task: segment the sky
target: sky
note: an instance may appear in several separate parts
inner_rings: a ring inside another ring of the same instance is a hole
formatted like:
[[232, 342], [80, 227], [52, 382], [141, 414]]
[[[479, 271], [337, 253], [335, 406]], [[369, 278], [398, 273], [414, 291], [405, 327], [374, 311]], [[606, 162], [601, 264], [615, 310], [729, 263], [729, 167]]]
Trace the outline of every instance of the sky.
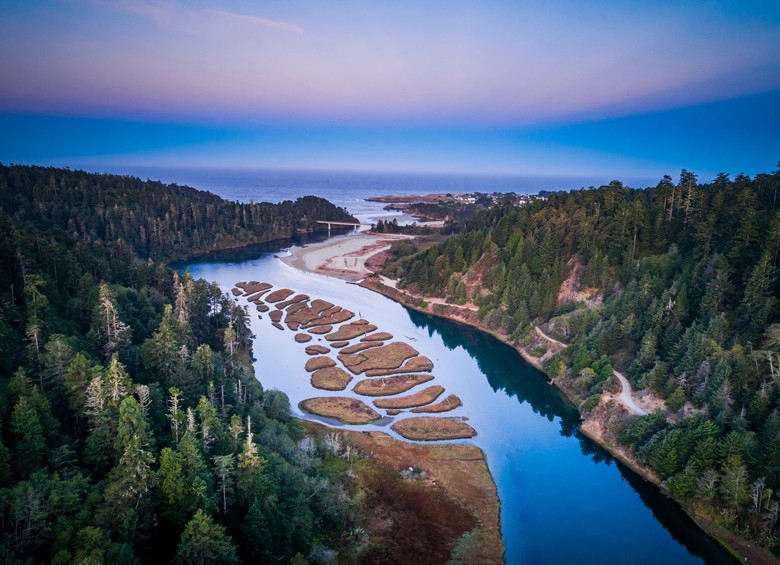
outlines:
[[780, 155], [780, 1], [704, 0], [605, 1], [341, 0], [333, 3], [309, 0], [50, 0], [43, 2], [0, 0], [0, 161], [106, 169], [139, 166], [171, 166], [591, 176], [659, 178], [686, 168], [705, 178], [719, 172], [755, 174], [776, 171]]

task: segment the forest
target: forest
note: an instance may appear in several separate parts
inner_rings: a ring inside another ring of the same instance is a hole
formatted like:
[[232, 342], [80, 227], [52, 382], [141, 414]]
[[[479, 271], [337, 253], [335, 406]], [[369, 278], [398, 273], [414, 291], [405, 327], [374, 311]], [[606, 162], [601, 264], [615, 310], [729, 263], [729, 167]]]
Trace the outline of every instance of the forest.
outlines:
[[140, 260], [172, 261], [211, 251], [287, 238], [298, 232], [315, 231], [317, 220], [356, 222], [350, 214], [321, 198], [309, 196], [277, 204], [265, 203], [242, 203], [227, 201], [213, 194], [185, 186], [143, 180], [133, 177], [91, 173], [52, 168], [20, 166], [4, 166], [0, 163], [0, 208], [19, 225], [58, 230], [77, 241], [92, 245], [113, 245], [119, 252], [133, 255]]
[[352, 495], [355, 484], [343, 459], [324, 441], [309, 437], [289, 414], [288, 398], [278, 391], [264, 391], [253, 375], [247, 314], [214, 284], [172, 270], [163, 263], [201, 251], [288, 236], [297, 230], [313, 229], [313, 218], [347, 219], [345, 212], [314, 196], [280, 204], [235, 204], [195, 189], [63, 169], [0, 165], [0, 562], [125, 563], [152, 562], [205, 563], [265, 562], [326, 563], [338, 555], [349, 562], [365, 539], [343, 533], [358, 531], [360, 504]]
[[[666, 175], [654, 188], [631, 189], [616, 181], [602, 187], [547, 194], [548, 199], [519, 207], [504, 202], [449, 227], [455, 234], [434, 246], [398, 244], [388, 271], [401, 277], [399, 286], [423, 296], [445, 297], [449, 303], [476, 305], [481, 324], [519, 345], [536, 325], [569, 346], [546, 363], [546, 372], [564, 388], [586, 418], [598, 407], [603, 392], [618, 387], [611, 370], [624, 371], [636, 389], [661, 398], [666, 409], [640, 418], [617, 410], [602, 414], [607, 438], [630, 452], [636, 460], [656, 472], [664, 488], [686, 507], [780, 554], [780, 284], [780, 171], [755, 176], [719, 174], [711, 183], [700, 183], [696, 174], [683, 169], [677, 181]], [[574, 282], [573, 289], [563, 290], [563, 282]]]

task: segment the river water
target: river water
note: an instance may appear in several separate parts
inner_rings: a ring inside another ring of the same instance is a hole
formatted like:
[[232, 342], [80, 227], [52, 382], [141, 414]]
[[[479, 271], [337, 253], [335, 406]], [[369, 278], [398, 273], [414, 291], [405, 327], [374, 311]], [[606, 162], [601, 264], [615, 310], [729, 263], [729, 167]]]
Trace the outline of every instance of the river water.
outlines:
[[[215, 255], [187, 264], [194, 276], [218, 282], [226, 292], [239, 280], [264, 281], [332, 302], [355, 312], [409, 344], [434, 361], [435, 382], [461, 398], [465, 404], [450, 415], [467, 417], [479, 435], [470, 441], [484, 450], [502, 502], [501, 516], [507, 563], [732, 563], [727, 556], [682, 513], [676, 505], [577, 431], [579, 420], [576, 411], [539, 371], [529, 365], [511, 348], [481, 332], [448, 321], [413, 312], [384, 297], [338, 279], [297, 271], [276, 257], [282, 246], [275, 244]], [[265, 388], [276, 388], [288, 394], [294, 414], [308, 418], [298, 408], [299, 401], [312, 396], [353, 394], [348, 391], [333, 393], [312, 389], [303, 366], [307, 357], [289, 330], [278, 331], [251, 309], [256, 375]], [[394, 435], [385, 417], [378, 425], [355, 426], [351, 429], [380, 429]]]

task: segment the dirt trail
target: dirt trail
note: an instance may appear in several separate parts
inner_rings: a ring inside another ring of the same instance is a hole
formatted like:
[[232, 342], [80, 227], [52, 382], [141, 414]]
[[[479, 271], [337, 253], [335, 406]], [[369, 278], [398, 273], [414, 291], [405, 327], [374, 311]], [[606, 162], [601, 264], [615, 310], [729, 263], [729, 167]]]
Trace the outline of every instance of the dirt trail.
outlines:
[[621, 402], [629, 411], [636, 415], [643, 416], [648, 413], [636, 404], [633, 398], [633, 390], [628, 380], [619, 372], [613, 369], [613, 374], [617, 377], [621, 384], [622, 390], [619, 396]]
[[565, 344], [552, 338], [544, 333], [538, 326], [534, 326], [535, 330], [538, 335], [550, 342], [558, 345], [562, 347], [563, 348], [568, 348], [567, 344]]
[[397, 285], [398, 281], [394, 279], [391, 279], [381, 274], [379, 277], [382, 284], [389, 287], [397, 290], [403, 294], [419, 300], [423, 300], [431, 304], [438, 304], [445, 305], [452, 308], [458, 308], [475, 312], [479, 311], [479, 307], [471, 303], [463, 305], [451, 303], [444, 298], [419, 295], [410, 293], [404, 289], [398, 289]]
[[[627, 410], [633, 414], [641, 416], [647, 415], [647, 412], [637, 405], [634, 399], [634, 392], [628, 380], [624, 375], [613, 369], [614, 376], [619, 380], [622, 389], [619, 398], [620, 402], [624, 405]], [[546, 335], [537, 325], [535, 329], [538, 335], [551, 342], [566, 349], [567, 345]]]

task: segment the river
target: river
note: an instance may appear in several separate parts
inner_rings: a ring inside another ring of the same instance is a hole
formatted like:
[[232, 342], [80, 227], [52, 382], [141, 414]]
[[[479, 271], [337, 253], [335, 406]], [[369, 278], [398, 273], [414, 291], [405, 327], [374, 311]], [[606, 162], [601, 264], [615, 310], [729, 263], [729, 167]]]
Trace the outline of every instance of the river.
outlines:
[[[267, 281], [278, 288], [285, 287], [333, 302], [351, 310], [419, 350], [435, 362], [436, 383], [459, 396], [465, 404], [451, 415], [465, 415], [479, 435], [471, 441], [484, 450], [501, 499], [502, 531], [508, 563], [732, 563], [719, 546], [699, 530], [681, 510], [654, 487], [617, 462], [609, 454], [578, 432], [578, 414], [557, 389], [549, 385], [545, 376], [527, 363], [511, 348], [488, 335], [460, 325], [414, 312], [378, 294], [338, 279], [297, 271], [273, 255], [282, 248], [279, 244], [217, 254], [187, 264], [194, 276], [218, 282], [226, 292], [241, 280]], [[290, 331], [280, 332], [251, 310], [256, 375], [265, 388], [276, 388], [288, 394], [294, 415], [307, 418], [298, 408], [299, 401], [312, 396], [353, 394], [348, 391], [333, 393], [313, 390], [303, 367], [306, 357]], [[351, 429], [380, 429], [394, 435], [384, 418], [378, 425], [355, 426]]]

